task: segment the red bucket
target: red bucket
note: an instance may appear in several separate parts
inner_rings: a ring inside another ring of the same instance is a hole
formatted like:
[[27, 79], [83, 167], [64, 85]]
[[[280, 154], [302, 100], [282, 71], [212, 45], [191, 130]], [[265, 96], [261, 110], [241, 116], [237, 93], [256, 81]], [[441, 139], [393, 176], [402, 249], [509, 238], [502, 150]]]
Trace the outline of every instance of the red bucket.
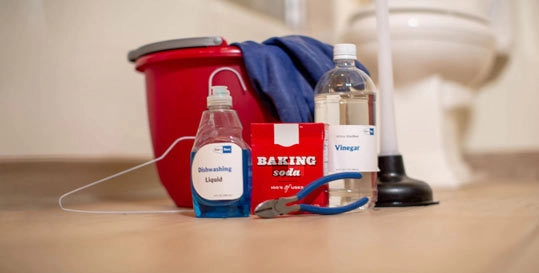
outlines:
[[[233, 98], [233, 107], [237, 112], [243, 125], [243, 137], [250, 145], [250, 124], [256, 122], [277, 122], [277, 119], [264, 109], [264, 103], [254, 90], [250, 84], [239, 48], [228, 45], [226, 41], [220, 37], [202, 37], [172, 40], [146, 45], [129, 52], [128, 59], [136, 64], [136, 69], [145, 74], [147, 102], [150, 128], [155, 158], [161, 156], [176, 139], [183, 136], [195, 136], [199, 123], [202, 111], [206, 110], [206, 100], [210, 75], [219, 68], [227, 67], [237, 71], [246, 85], [248, 91], [244, 91], [235, 73], [226, 70], [216, 74], [212, 81], [213, 85], [227, 85]], [[192, 207], [190, 180], [190, 153], [193, 143], [191, 139], [177, 144], [167, 157], [157, 162], [157, 168], [161, 182], [177, 206], [182, 207]]]

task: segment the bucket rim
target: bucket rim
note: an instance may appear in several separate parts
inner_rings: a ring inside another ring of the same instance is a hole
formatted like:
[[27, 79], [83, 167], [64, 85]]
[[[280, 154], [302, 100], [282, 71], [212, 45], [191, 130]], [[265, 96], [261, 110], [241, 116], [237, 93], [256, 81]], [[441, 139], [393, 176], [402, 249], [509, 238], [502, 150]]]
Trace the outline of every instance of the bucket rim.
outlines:
[[183, 38], [161, 41], [147, 44], [139, 47], [139, 48], [129, 51], [127, 57], [129, 62], [136, 62], [137, 59], [146, 55], [159, 52], [180, 49], [201, 47], [218, 46], [226, 46], [228, 45], [226, 41], [223, 37], [217, 36], [204, 36], [206, 37], [201, 37]]
[[207, 60], [211, 60], [211, 62], [216, 64], [223, 63], [224, 59], [229, 59], [225, 63], [230, 63], [231, 59], [234, 63], [243, 64], [242, 58], [243, 59], [241, 50], [235, 46], [226, 46], [224, 47], [191, 48], [189, 48], [178, 50], [172, 50], [152, 53], [138, 58], [135, 62], [135, 67], [137, 71], [144, 72], [149, 67], [153, 67], [157, 65], [176, 63], [180, 64], [190, 61], [205, 61], [199, 64], [207, 63]]

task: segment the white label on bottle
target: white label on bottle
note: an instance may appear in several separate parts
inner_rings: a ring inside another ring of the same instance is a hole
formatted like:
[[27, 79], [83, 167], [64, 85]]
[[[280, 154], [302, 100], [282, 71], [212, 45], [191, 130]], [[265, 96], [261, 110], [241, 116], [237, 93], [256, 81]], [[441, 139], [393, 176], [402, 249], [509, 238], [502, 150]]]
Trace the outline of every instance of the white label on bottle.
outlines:
[[363, 125], [329, 125], [329, 138], [328, 142], [329, 166], [329, 173], [348, 172], [352, 171], [365, 172], [378, 172], [377, 147], [377, 139], [375, 126]]
[[232, 200], [240, 198], [243, 193], [243, 155], [241, 147], [233, 143], [213, 143], [205, 145], [198, 150], [194, 156], [191, 168], [191, 174], [193, 186], [196, 192], [203, 198], [209, 200]]

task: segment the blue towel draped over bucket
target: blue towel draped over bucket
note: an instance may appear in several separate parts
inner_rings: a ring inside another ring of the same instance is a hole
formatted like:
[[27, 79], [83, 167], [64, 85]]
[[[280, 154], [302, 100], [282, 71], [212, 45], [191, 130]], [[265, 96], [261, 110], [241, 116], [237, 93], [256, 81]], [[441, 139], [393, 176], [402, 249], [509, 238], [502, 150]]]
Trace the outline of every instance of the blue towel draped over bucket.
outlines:
[[[283, 122], [312, 122], [314, 115], [314, 87], [323, 74], [334, 67], [333, 56], [333, 46], [327, 44], [306, 36], [292, 35], [293, 36], [275, 37], [266, 40], [260, 44], [252, 41], [231, 44], [240, 48], [249, 78], [255, 89], [264, 100], [269, 102], [267, 108]], [[357, 61], [356, 66], [368, 74], [367, 69]]]

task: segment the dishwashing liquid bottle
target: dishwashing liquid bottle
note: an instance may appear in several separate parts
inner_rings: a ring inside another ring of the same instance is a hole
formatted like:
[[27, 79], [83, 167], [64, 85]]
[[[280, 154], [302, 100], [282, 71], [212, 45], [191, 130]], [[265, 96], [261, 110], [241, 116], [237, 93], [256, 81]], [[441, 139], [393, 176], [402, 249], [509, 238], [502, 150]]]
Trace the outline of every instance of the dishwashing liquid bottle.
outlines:
[[251, 198], [251, 154], [249, 146], [242, 138], [242, 126], [236, 111], [232, 109], [232, 98], [226, 86], [213, 86], [211, 95], [207, 96], [207, 105], [208, 109], [203, 112], [191, 153], [191, 184], [194, 210], [197, 217], [217, 218], [236, 217], [249, 217]]
[[376, 184], [378, 167], [377, 144], [377, 136], [375, 124], [375, 92], [376, 88], [370, 77], [364, 72], [356, 67], [356, 46], [352, 44], [337, 44], [334, 48], [334, 59], [335, 67], [322, 76], [315, 87], [315, 122], [323, 122], [329, 124], [328, 153], [328, 170], [329, 174], [354, 171], [361, 172], [363, 177], [359, 179], [346, 179], [329, 183], [329, 207], [341, 206], [357, 200], [365, 196], [369, 198], [369, 202], [360, 209], [373, 207], [377, 199], [377, 188]]

